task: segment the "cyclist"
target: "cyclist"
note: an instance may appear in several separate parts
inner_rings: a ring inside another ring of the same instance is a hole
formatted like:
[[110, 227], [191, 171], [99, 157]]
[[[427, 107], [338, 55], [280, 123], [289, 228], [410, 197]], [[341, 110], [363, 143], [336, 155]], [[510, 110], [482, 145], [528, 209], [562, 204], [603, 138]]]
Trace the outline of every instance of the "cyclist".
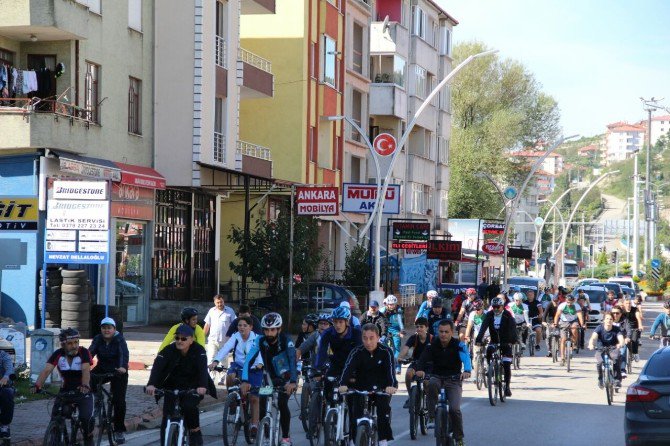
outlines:
[[547, 289], [545, 289], [540, 291], [539, 302], [542, 306], [543, 310], [547, 308], [547, 306], [551, 303], [552, 299], [552, 295], [549, 293]]
[[575, 303], [575, 295], [566, 295], [566, 302], [560, 304], [557, 309], [556, 314], [554, 317], [554, 326], [558, 326], [561, 330], [561, 339], [560, 350], [562, 359], [561, 364], [565, 366], [566, 356], [565, 348], [568, 335], [571, 335], [573, 346], [573, 353], [576, 353], [577, 339], [577, 329], [584, 325], [580, 306]]
[[624, 313], [623, 317], [629, 321], [631, 330], [629, 336], [631, 341], [630, 346], [634, 361], [639, 362], [639, 354], [638, 354], [640, 334], [644, 330], [642, 314], [640, 309], [632, 306], [632, 300], [627, 299], [623, 301], [623, 309]]
[[552, 348], [553, 336], [551, 336], [551, 326], [553, 326], [553, 322], [559, 305], [559, 298], [557, 294], [555, 295], [551, 295], [551, 301], [547, 306], [544, 311], [543, 318], [543, 322], [547, 329], [546, 343], [548, 352], [546, 357], [552, 357]]
[[355, 316], [351, 310], [351, 306], [349, 302], [347, 301], [342, 301], [339, 306], [347, 308], [351, 312], [350, 323], [351, 325], [360, 329], [361, 325], [359, 318]]
[[372, 323], [377, 326], [380, 334], [380, 339], [383, 344], [386, 340], [387, 334], [387, 322], [386, 318], [379, 310], [379, 304], [377, 300], [371, 300], [369, 304], [368, 310], [362, 315], [361, 319], [361, 323], [364, 325], [368, 323]]
[[318, 315], [317, 327], [317, 331], [311, 334], [296, 350], [297, 360], [302, 358], [309, 359], [315, 358], [317, 352], [319, 340], [322, 333], [332, 325], [331, 315], [327, 313], [323, 313]]
[[[473, 310], [468, 317], [468, 323], [466, 329], [465, 343], [469, 343], [471, 339], [475, 339], [479, 333], [484, 319], [484, 303], [481, 299], [477, 299], [472, 306]], [[478, 354], [482, 347], [478, 346], [474, 346], [473, 351], [473, 355]], [[478, 371], [478, 365], [476, 361], [473, 365], [475, 376]], [[489, 338], [488, 333], [485, 333], [485, 338]]]
[[[217, 397], [216, 389], [208, 371], [206, 349], [194, 340], [194, 330], [190, 324], [181, 324], [174, 330], [174, 342], [161, 350], [154, 361], [145, 391], [148, 395], [154, 396], [157, 385], [166, 390], [189, 390], [195, 388], [196, 394], [187, 394], [181, 397], [180, 403], [185, 425], [189, 432], [189, 444], [195, 446], [201, 446], [203, 442], [199, 416], [198, 405], [207, 393], [213, 397]], [[174, 408], [177, 397], [171, 393], [164, 393], [163, 414], [161, 426], [161, 444], [164, 444], [165, 428]]]
[[237, 327], [238, 319], [245, 316], [251, 318], [252, 322], [252, 331], [258, 334], [262, 334], [262, 328], [261, 330], [260, 320], [256, 316], [251, 313], [251, 309], [249, 305], [245, 304], [241, 304], [238, 311], [238, 315], [236, 319], [232, 321], [226, 333], [226, 337], [229, 338], [237, 331]]
[[[392, 396], [397, 391], [398, 385], [394, 372], [395, 362], [392, 349], [380, 343], [378, 328], [375, 324], [369, 323], [362, 326], [362, 344], [353, 349], [347, 359], [340, 380], [339, 393], [347, 392], [350, 381], [355, 377], [355, 381], [351, 386], [355, 389], [361, 391], [369, 391], [382, 390]], [[374, 403], [377, 409], [378, 446], [387, 446], [389, 440], [394, 440], [391, 426], [391, 415], [390, 396], [372, 395], [368, 399]], [[363, 414], [363, 406], [360, 396], [354, 394], [350, 406], [351, 414], [349, 418], [350, 428], [349, 432], [355, 437], [357, 421]]]
[[[385, 307], [380, 310], [389, 323], [387, 332], [389, 340], [391, 341], [394, 354], [396, 362], [401, 349], [401, 339], [405, 334], [403, 318], [403, 309], [398, 305], [396, 296], [389, 294], [384, 300]], [[396, 364], [396, 374], [400, 374], [401, 370], [400, 365]]]
[[[511, 396], [511, 379], [512, 345], [518, 341], [516, 327], [516, 323], [514, 318], [509, 312], [505, 310], [503, 298], [497, 297], [492, 300], [491, 304], [492, 310], [486, 313], [475, 342], [476, 346], [481, 346], [484, 335], [487, 331], [490, 337], [491, 343], [500, 345], [501, 350], [505, 384], [505, 396]], [[490, 344], [487, 350], [487, 361], [490, 361], [493, 353], [493, 348]]]
[[10, 425], [13, 419], [14, 407], [14, 398], [15, 390], [11, 382], [16, 379], [13, 361], [10, 355], [5, 350], [0, 350], [0, 437], [0, 441], [9, 441], [10, 437]]
[[662, 336], [667, 336], [669, 332], [670, 326], [670, 301], [665, 301], [663, 304], [663, 311], [657, 316], [652, 325], [650, 330], [649, 337], [653, 338], [656, 332], [660, 327]]
[[535, 350], [540, 351], [540, 344], [542, 337], [542, 325], [541, 323], [543, 315], [543, 304], [535, 299], [535, 290], [528, 290], [526, 294], [527, 296], [528, 315], [531, 329], [535, 332]]
[[299, 348], [302, 343], [316, 331], [318, 323], [319, 316], [315, 313], [310, 313], [305, 316], [302, 322], [301, 326], [301, 330], [297, 337], [295, 344], [295, 348]]
[[530, 324], [528, 306], [522, 301], [525, 295], [521, 292], [516, 292], [513, 296], [513, 303], [508, 304], [507, 308], [512, 314], [515, 320], [516, 325], [518, 330], [520, 328], [522, 332], [521, 349], [525, 351], [525, 347], [528, 334], [528, 327]]
[[[126, 395], [129, 377], [128, 372], [129, 352], [127, 344], [121, 333], [117, 331], [114, 319], [106, 317], [100, 321], [101, 333], [93, 338], [89, 351], [92, 358], [97, 356], [98, 360], [97, 364], [91, 372], [93, 390], [106, 382], [110, 382], [112, 398], [114, 421], [114, 432], [115, 440], [119, 445], [125, 442], [125, 433]], [[114, 377], [104, 382], [96, 373], [108, 374], [114, 372]]]
[[457, 315], [455, 325], [458, 328], [459, 338], [462, 342], [465, 338], [466, 334], [466, 329], [469, 315], [472, 311], [473, 305], [477, 297], [477, 291], [473, 288], [468, 288], [465, 293], [466, 294], [466, 298], [461, 305], [460, 309]]
[[[619, 327], [613, 326], [613, 318], [610, 312], [606, 312], [603, 318], [603, 323], [596, 328], [589, 341], [589, 349], [594, 350], [596, 341], [601, 343], [603, 347], [617, 347], [608, 351], [608, 355], [614, 364], [615, 384], [617, 388], [621, 386], [621, 370], [619, 362], [619, 353], [624, 344], [624, 338]], [[603, 373], [601, 367], [603, 360], [603, 354], [599, 352], [596, 355], [598, 375], [598, 386], [603, 389]]]
[[460, 408], [462, 396], [462, 380], [469, 379], [471, 372], [471, 363], [469, 353], [466, 345], [454, 336], [454, 323], [450, 320], [442, 320], [438, 326], [438, 335], [422, 353], [417, 363], [417, 373], [418, 378], [424, 378], [427, 370], [430, 370], [431, 376], [426, 388], [427, 398], [427, 406], [429, 413], [428, 429], [434, 428], [435, 410], [438, 396], [440, 389], [444, 388], [449, 402], [449, 414], [453, 430], [453, 434], [457, 445], [462, 446], [464, 442], [463, 424], [462, 413]]
[[194, 331], [194, 340], [205, 349], [206, 339], [204, 330], [198, 325], [198, 310], [192, 307], [186, 307], [182, 309], [181, 316], [182, 322], [176, 324], [171, 327], [159, 348], [159, 352], [161, 351], [169, 345], [174, 342], [174, 340], [177, 328], [184, 324], [189, 325]]
[[[49, 375], [57, 368], [63, 382], [59, 392], [80, 391], [81, 395], [68, 398], [68, 402], [78, 405], [79, 418], [83, 433], [85, 446], [90, 446], [94, 445], [93, 434], [93, 396], [90, 392], [90, 365], [92, 361], [89, 351], [85, 348], [79, 346], [80, 336], [78, 330], [68, 328], [60, 331], [59, 338], [61, 346], [51, 355], [42, 371], [31, 389], [31, 393], [38, 393]], [[59, 407], [54, 404], [52, 415], [58, 411]]]
[[[577, 302], [581, 309], [583, 321], [583, 328], [587, 326], [590, 317], [589, 315], [591, 308], [590, 303], [590, 299], [587, 293], [585, 293], [583, 289], [579, 289], [577, 297]], [[579, 340], [579, 348], [584, 350], [585, 338], [585, 331], [583, 337], [580, 333]]]
[[558, 288], [557, 296], [558, 294], [559, 303], [563, 303], [567, 300], [568, 292], [564, 287], [560, 286]]
[[[249, 393], [252, 384], [257, 384], [250, 381], [250, 371], [257, 358], [260, 357], [265, 367], [265, 371], [274, 386], [283, 385], [285, 392], [279, 393], [277, 404], [280, 412], [280, 423], [282, 435], [281, 446], [290, 446], [292, 442], [290, 436], [290, 424], [291, 416], [288, 401], [291, 394], [296, 390], [298, 376], [297, 372], [295, 346], [287, 335], [281, 332], [283, 323], [281, 315], [275, 312], [271, 312], [262, 317], [261, 324], [264, 334], [256, 338], [251, 351], [247, 353], [242, 373], [242, 381], [241, 390], [243, 395]], [[257, 431], [257, 426], [259, 418], [259, 411], [252, 406], [252, 437]]]
[[620, 355], [621, 375], [622, 379], [627, 377], [626, 367], [627, 365], [627, 354], [628, 346], [631, 342], [630, 336], [631, 334], [631, 327], [630, 322], [627, 318], [623, 317], [624, 313], [623, 309], [619, 306], [615, 306], [611, 312], [613, 319], [613, 325], [619, 328], [624, 338], [624, 344], [620, 351]]
[[612, 290], [608, 290], [606, 295], [606, 299], [602, 304], [602, 310], [603, 314], [612, 310], [618, 303], [616, 299], [615, 298], [615, 292]]
[[[222, 347], [215, 355], [209, 366], [210, 372], [219, 365], [232, 352], [233, 357], [226, 376], [226, 386], [231, 387], [235, 384], [235, 379], [239, 376], [246, 359], [247, 354], [251, 349], [257, 336], [252, 330], [252, 319], [247, 316], [243, 316], [238, 319], [238, 330]], [[256, 367], [260, 363], [262, 367], [262, 361], [260, 359], [252, 366]]]
[[439, 297], [435, 297], [433, 300], [431, 309], [426, 317], [428, 321], [428, 331], [430, 335], [435, 336], [437, 335], [437, 327], [440, 321], [445, 320], [452, 320], [452, 314], [444, 308], [442, 299]]
[[420, 317], [427, 317], [429, 312], [432, 307], [432, 300], [436, 297], [438, 297], [438, 292], [434, 290], [429, 290], [426, 294], [427, 300], [421, 303], [416, 317], [417, 319]]
[[[425, 348], [429, 344], [432, 339], [432, 336], [428, 334], [428, 320], [423, 317], [419, 317], [415, 322], [416, 333], [410, 336], [405, 343], [399, 355], [399, 359], [403, 359], [407, 357], [410, 349], [412, 349], [412, 362], [410, 363], [405, 376], [405, 383], [409, 394], [410, 387], [415, 374], [416, 362]], [[403, 408], [409, 408], [409, 399], [408, 397]]]

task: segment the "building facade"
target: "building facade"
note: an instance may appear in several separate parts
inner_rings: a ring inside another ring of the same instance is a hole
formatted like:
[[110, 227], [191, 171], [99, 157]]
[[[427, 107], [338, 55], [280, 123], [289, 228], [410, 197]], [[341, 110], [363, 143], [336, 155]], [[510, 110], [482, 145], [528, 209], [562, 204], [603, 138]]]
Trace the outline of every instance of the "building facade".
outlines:
[[607, 165], [630, 158], [638, 151], [642, 149], [645, 143], [645, 126], [630, 124], [623, 122], [617, 122], [607, 126], [607, 130], [605, 138], [605, 144], [603, 162]]
[[670, 131], [670, 115], [665, 115], [659, 116], [652, 117], [651, 124], [651, 142], [652, 146], [655, 145], [660, 137], [665, 135], [666, 137]]

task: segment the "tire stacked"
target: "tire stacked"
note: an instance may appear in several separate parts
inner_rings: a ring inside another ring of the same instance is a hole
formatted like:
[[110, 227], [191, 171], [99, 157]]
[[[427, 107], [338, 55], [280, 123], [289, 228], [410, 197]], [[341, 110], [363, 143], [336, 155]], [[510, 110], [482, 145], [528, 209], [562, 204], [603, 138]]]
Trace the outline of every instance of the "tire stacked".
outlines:
[[63, 283], [61, 287], [61, 328], [73, 328], [78, 330], [82, 338], [90, 338], [91, 311], [90, 286], [86, 270], [62, 270]]
[[[46, 313], [45, 328], [57, 328], [61, 326], [61, 286], [63, 281], [60, 270], [56, 269], [47, 269], [46, 286]], [[39, 318], [41, 321], [41, 315], [44, 302], [44, 295], [43, 282], [44, 272], [40, 269], [39, 297], [38, 300]]]

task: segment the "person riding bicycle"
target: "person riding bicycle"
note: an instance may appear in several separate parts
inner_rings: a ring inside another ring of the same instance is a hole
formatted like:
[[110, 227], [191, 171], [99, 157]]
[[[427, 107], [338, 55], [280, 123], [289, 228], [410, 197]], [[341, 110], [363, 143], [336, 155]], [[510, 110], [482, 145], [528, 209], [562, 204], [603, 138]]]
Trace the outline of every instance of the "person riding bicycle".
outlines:
[[618, 303], [617, 299], [615, 297], [615, 292], [612, 290], [608, 290], [606, 294], [606, 298], [605, 301], [603, 301], [601, 305], [602, 309], [601, 310], [603, 314], [606, 312], [610, 312]]
[[371, 300], [369, 304], [369, 308], [361, 317], [361, 323], [364, 325], [368, 323], [373, 323], [378, 327], [380, 335], [380, 340], [383, 344], [387, 337], [387, 328], [388, 322], [383, 314], [379, 310], [379, 304], [377, 300]]
[[442, 298], [436, 296], [433, 300], [431, 309], [426, 317], [428, 321], [428, 331], [431, 336], [437, 336], [437, 328], [440, 321], [445, 320], [452, 320], [452, 314], [444, 307]]
[[468, 321], [468, 318], [472, 310], [474, 302], [478, 299], [477, 292], [475, 288], [468, 288], [465, 293], [466, 299], [462, 303], [459, 311], [457, 315], [455, 325], [457, 328], [460, 340], [463, 341], [466, 335], [466, 329]]
[[420, 317], [427, 317], [429, 312], [432, 307], [432, 300], [436, 297], [438, 297], [438, 292], [435, 290], [429, 290], [426, 294], [426, 301], [422, 302], [417, 312], [416, 319]]
[[535, 333], [535, 350], [540, 351], [540, 344], [542, 337], [542, 327], [543, 307], [542, 303], [536, 300], [535, 291], [533, 290], [528, 290], [526, 294], [527, 296], [528, 315], [530, 323], [530, 327]]
[[[129, 377], [128, 372], [129, 352], [127, 344], [122, 334], [116, 330], [116, 324], [113, 318], [105, 317], [100, 322], [101, 333], [93, 338], [89, 351], [92, 358], [97, 357], [98, 361], [96, 365], [91, 371], [92, 388], [95, 389], [106, 382], [110, 382], [114, 420], [114, 436], [117, 443], [122, 445], [125, 441], [125, 433], [126, 395]], [[114, 378], [103, 380], [99, 375], [113, 373]]]
[[322, 313], [318, 315], [317, 324], [317, 331], [313, 332], [300, 346], [296, 348], [296, 357], [298, 361], [303, 357], [307, 358], [311, 361], [315, 360], [321, 335], [324, 331], [332, 326], [331, 314], [327, 313]]
[[[242, 381], [241, 390], [243, 395], [248, 394], [253, 384], [256, 388], [259, 383], [251, 378], [252, 365], [256, 363], [257, 357], [260, 357], [264, 365], [265, 373], [269, 379], [268, 384], [275, 386], [283, 386], [285, 391], [278, 394], [277, 404], [280, 414], [280, 423], [282, 435], [281, 446], [290, 446], [292, 442], [290, 436], [290, 428], [291, 414], [288, 405], [289, 397], [296, 391], [298, 378], [295, 347], [288, 335], [282, 332], [283, 319], [279, 313], [271, 312], [262, 317], [261, 324], [263, 331], [263, 335], [257, 337], [251, 350], [247, 354], [242, 373]], [[254, 409], [252, 404], [252, 430], [257, 428], [259, 417], [259, 411]]]
[[160, 352], [169, 345], [174, 342], [174, 340], [177, 328], [184, 324], [189, 325], [194, 331], [194, 338], [197, 343], [205, 348], [206, 348], [206, 337], [203, 328], [198, 325], [198, 310], [192, 307], [184, 307], [181, 312], [181, 322], [176, 324], [171, 327], [160, 346], [158, 351]]
[[[609, 350], [608, 355], [613, 363], [613, 369], [615, 376], [615, 387], [621, 387], [621, 368], [619, 363], [620, 355], [620, 350], [624, 344], [624, 337], [619, 327], [613, 326], [613, 318], [610, 312], [606, 312], [603, 318], [603, 323], [598, 326], [593, 333], [589, 341], [589, 349], [594, 351], [596, 342], [599, 341], [603, 347], [617, 347]], [[603, 353], [596, 353], [598, 377], [598, 386], [603, 389], [603, 372], [601, 368], [603, 360]]]
[[562, 303], [558, 306], [554, 320], [554, 327], [558, 326], [561, 330], [561, 340], [560, 347], [561, 359], [561, 364], [565, 365], [567, 355], [566, 348], [566, 343], [568, 335], [572, 337], [573, 353], [576, 352], [578, 335], [577, 331], [579, 327], [584, 326], [582, 317], [581, 308], [575, 301], [575, 296], [570, 294], [566, 296], [566, 302]]
[[241, 304], [239, 307], [238, 314], [236, 319], [232, 321], [226, 333], [226, 337], [229, 338], [237, 331], [238, 319], [241, 317], [250, 317], [252, 321], [252, 331], [259, 335], [263, 333], [261, 328], [260, 321], [256, 316], [251, 313], [251, 309], [249, 305], [245, 304]]
[[529, 310], [527, 305], [523, 302], [525, 295], [521, 292], [515, 292], [513, 296], [513, 302], [507, 305], [507, 309], [513, 314], [517, 328], [521, 330], [522, 334], [521, 345], [521, 349], [525, 350], [526, 341], [528, 336], [528, 328], [530, 324], [529, 317]]
[[[501, 297], [497, 297], [492, 300], [491, 304], [492, 310], [486, 313], [479, 332], [475, 340], [476, 345], [481, 346], [483, 341], [484, 335], [488, 331], [491, 343], [500, 345], [504, 375], [505, 385], [505, 396], [511, 396], [511, 379], [512, 345], [518, 341], [515, 319], [509, 312], [505, 310], [504, 301]], [[486, 349], [487, 361], [490, 361], [494, 351], [494, 347], [490, 345]]]
[[[481, 329], [485, 314], [484, 309], [484, 302], [480, 299], [476, 299], [472, 307], [473, 311], [469, 314], [466, 330], [465, 342], [468, 343], [472, 340], [476, 339]], [[477, 355], [483, 347], [474, 345], [473, 350], [473, 356]], [[477, 377], [478, 367], [476, 360], [473, 364], [473, 372]], [[489, 337], [487, 332], [483, 335], [488, 341]]]
[[665, 301], [663, 304], [663, 311], [657, 316], [652, 325], [650, 330], [649, 337], [653, 339], [657, 331], [660, 327], [662, 336], [668, 336], [670, 328], [670, 301]]
[[296, 339], [295, 346], [297, 348], [299, 348], [301, 344], [317, 330], [318, 320], [319, 316], [315, 313], [311, 313], [306, 315], [303, 319], [301, 326], [301, 330]]
[[[56, 367], [63, 382], [60, 389], [60, 393], [75, 391], [79, 391], [80, 395], [68, 397], [67, 402], [78, 405], [79, 419], [83, 433], [85, 446], [90, 446], [94, 445], [93, 432], [93, 410], [94, 402], [93, 395], [90, 391], [90, 367], [92, 359], [87, 349], [79, 346], [80, 336], [78, 331], [72, 328], [62, 329], [59, 335], [60, 347], [50, 356], [44, 368], [31, 388], [31, 392], [35, 393], [39, 392], [48, 377]], [[52, 409], [52, 416], [58, 412], [60, 408], [56, 403]]]
[[638, 352], [639, 348], [639, 343], [641, 332], [644, 330], [642, 314], [639, 308], [632, 306], [632, 300], [628, 299], [623, 301], [624, 318], [625, 318], [629, 321], [631, 330], [629, 335], [631, 351], [635, 362], [639, 361], [639, 356]]
[[546, 357], [552, 357], [552, 350], [553, 336], [551, 336], [551, 330], [553, 326], [554, 318], [557, 312], [558, 306], [560, 305], [558, 295], [551, 295], [551, 300], [544, 310], [543, 319], [543, 323], [547, 329], [546, 344], [548, 352]]
[[[383, 391], [392, 396], [397, 391], [398, 383], [394, 373], [395, 363], [393, 350], [379, 342], [380, 338], [378, 328], [375, 324], [369, 323], [362, 326], [362, 344], [352, 350], [347, 359], [340, 379], [339, 392], [343, 393], [347, 392], [349, 387], [361, 391]], [[375, 404], [377, 410], [378, 446], [387, 446], [388, 441], [393, 440], [393, 435], [391, 425], [391, 415], [390, 396], [370, 395], [369, 400]], [[350, 428], [350, 438], [355, 438], [356, 427], [358, 420], [363, 414], [363, 404], [359, 395], [354, 395], [351, 399], [349, 420]], [[354, 383], [350, 384], [353, 379]]]
[[[399, 355], [399, 360], [402, 360], [406, 358], [411, 348], [413, 353], [411, 355], [412, 361], [407, 368], [405, 376], [405, 382], [408, 393], [411, 387], [412, 381], [415, 375], [416, 366], [416, 362], [427, 345], [429, 345], [432, 339], [432, 336], [428, 334], [428, 319], [421, 317], [414, 322], [416, 333], [408, 338]], [[409, 408], [409, 399], [408, 397], [403, 408]]]
[[624, 317], [624, 309], [620, 306], [616, 306], [612, 309], [611, 313], [613, 317], [613, 325], [619, 328], [624, 338], [624, 344], [620, 351], [620, 365], [622, 379], [627, 378], [627, 360], [628, 346], [631, 342], [630, 335], [631, 337], [631, 328], [630, 321]]
[[[394, 353], [394, 357], [396, 361], [401, 349], [401, 339], [405, 334], [404, 323], [403, 318], [404, 316], [402, 307], [398, 306], [398, 301], [396, 296], [389, 294], [384, 300], [385, 307], [380, 310], [380, 311], [388, 321], [388, 331], [387, 329], [388, 338], [391, 342]], [[396, 363], [396, 374], [400, 374], [402, 368]]]
[[435, 427], [435, 410], [440, 389], [444, 389], [449, 403], [449, 415], [453, 431], [453, 436], [458, 446], [464, 445], [464, 439], [462, 412], [460, 408], [462, 396], [462, 380], [469, 379], [472, 368], [468, 349], [466, 345], [454, 336], [454, 323], [450, 320], [442, 320], [438, 326], [438, 336], [433, 339], [430, 344], [422, 353], [418, 361], [416, 375], [423, 379], [428, 371], [431, 375], [426, 387], [428, 415], [429, 420], [426, 426], [430, 429]]
[[[589, 314], [591, 310], [590, 299], [587, 293], [585, 293], [583, 289], [579, 289], [577, 297], [577, 303], [581, 308], [582, 316], [584, 325], [582, 329], [586, 327], [590, 318]], [[584, 350], [585, 340], [585, 334], [583, 337], [580, 333], [579, 340], [579, 348]]]
[[355, 316], [351, 310], [351, 306], [349, 302], [345, 300], [345, 301], [340, 302], [340, 307], [344, 307], [348, 309], [351, 312], [350, 323], [351, 326], [356, 327], [360, 329], [361, 325], [361, 322], [359, 318]]
[[10, 432], [10, 426], [13, 420], [14, 406], [14, 398], [15, 390], [13, 386], [13, 382], [16, 378], [12, 357], [5, 350], [0, 350], [0, 437], [0, 441], [9, 441], [11, 437]]
[[[236, 378], [240, 376], [243, 367], [248, 353], [252, 348], [256, 338], [258, 335], [252, 331], [253, 322], [249, 316], [243, 316], [237, 319], [238, 327], [237, 331], [228, 340], [215, 355], [208, 367], [210, 371], [214, 370], [219, 364], [224, 363], [229, 354], [232, 353], [233, 357], [228, 369], [226, 379], [226, 387], [233, 387]], [[262, 364], [260, 357], [258, 363]], [[258, 365], [255, 362], [254, 366]]]
[[[174, 331], [174, 342], [160, 351], [154, 361], [145, 391], [150, 396], [154, 396], [157, 387], [167, 391], [174, 390], [182, 391], [195, 389], [195, 394], [188, 393], [181, 397], [180, 404], [185, 425], [189, 432], [190, 445], [201, 446], [203, 442], [199, 416], [198, 405], [207, 393], [217, 398], [216, 388], [208, 372], [206, 349], [194, 340], [194, 331], [191, 325], [181, 324]], [[161, 444], [164, 444], [165, 430], [168, 419], [171, 415], [178, 397], [171, 393], [164, 393], [163, 415], [161, 425]]]

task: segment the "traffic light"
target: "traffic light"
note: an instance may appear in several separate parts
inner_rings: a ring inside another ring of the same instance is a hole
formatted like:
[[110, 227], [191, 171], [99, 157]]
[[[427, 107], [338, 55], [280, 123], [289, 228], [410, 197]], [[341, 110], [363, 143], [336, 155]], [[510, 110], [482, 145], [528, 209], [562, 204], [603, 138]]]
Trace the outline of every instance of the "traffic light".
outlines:
[[616, 264], [617, 263], [618, 253], [617, 251], [613, 251], [611, 254], [611, 262], [612, 264]]
[[590, 258], [592, 258], [594, 254], [594, 244], [589, 244], [589, 254]]

